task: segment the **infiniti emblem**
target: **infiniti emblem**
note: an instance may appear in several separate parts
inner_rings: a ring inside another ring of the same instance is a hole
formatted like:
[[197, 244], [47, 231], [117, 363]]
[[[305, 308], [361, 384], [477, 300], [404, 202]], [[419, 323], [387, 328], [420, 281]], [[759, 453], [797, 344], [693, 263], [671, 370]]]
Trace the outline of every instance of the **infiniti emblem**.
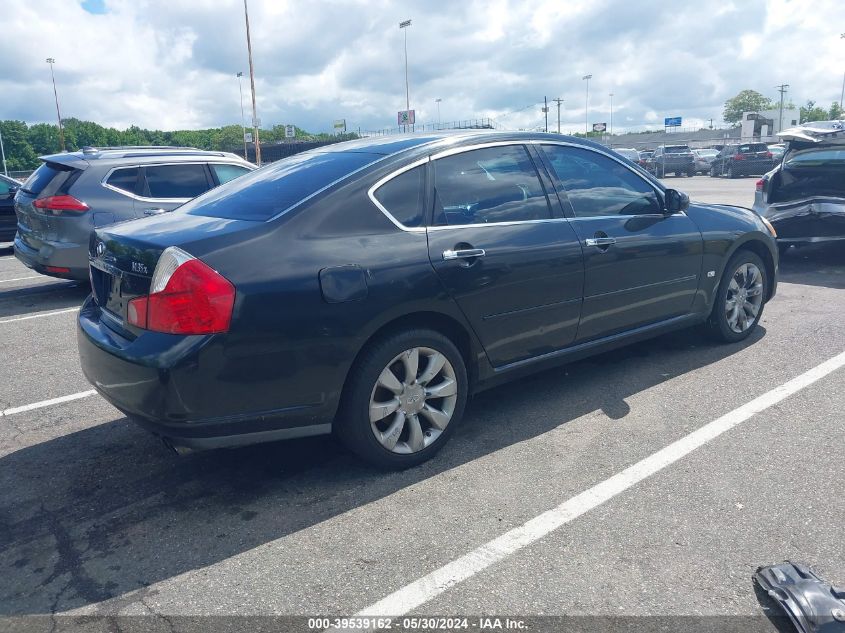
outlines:
[[96, 248], [96, 253], [98, 257], [102, 257], [104, 254], [106, 249], [105, 248], [105, 244], [101, 241], [97, 243]]

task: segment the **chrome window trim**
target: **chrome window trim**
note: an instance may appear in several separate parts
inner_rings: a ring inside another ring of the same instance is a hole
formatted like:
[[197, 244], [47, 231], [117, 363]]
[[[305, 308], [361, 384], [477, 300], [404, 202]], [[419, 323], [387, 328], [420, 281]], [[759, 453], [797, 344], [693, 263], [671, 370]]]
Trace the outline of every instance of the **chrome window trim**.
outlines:
[[[374, 194], [377, 189], [395, 177], [420, 165], [446, 157], [475, 150], [495, 147], [516, 145], [524, 147], [529, 143], [525, 140], [513, 140], [489, 142], [450, 148], [416, 161], [397, 170], [385, 176], [375, 183], [368, 191], [369, 198], [384, 215], [397, 227], [405, 232], [420, 233], [429, 230], [439, 230], [488, 226], [504, 226], [540, 223], [556, 221], [565, 221], [567, 218], [556, 218], [552, 217], [538, 220], [510, 221], [489, 223], [414, 227], [408, 227], [402, 224], [391, 215], [384, 206], [379, 203]], [[542, 180], [538, 173], [538, 179], [542, 186]], [[526, 152], [533, 161], [530, 153]]]
[[[414, 233], [423, 233], [427, 230], [425, 226], [417, 227], [408, 227], [399, 222], [377, 199], [375, 195], [376, 191], [383, 185], [402, 174], [415, 168], [430, 162], [430, 157], [425, 157], [409, 164], [383, 177], [368, 189], [368, 196], [373, 203], [395, 226], [404, 231]], [[422, 220], [425, 222], [425, 213]]]
[[[149, 167], [184, 165], [194, 165], [209, 166], [213, 164], [226, 165], [238, 167], [246, 167], [246, 165], [237, 163], [216, 160], [212, 161], [201, 161], [157, 162], [120, 165], [111, 168], [101, 180], [101, 185], [105, 188], [137, 201], [148, 203], [172, 203], [183, 204], [193, 198], [156, 198], [139, 196], [133, 193], [118, 188], [108, 184], [107, 181], [114, 172], [121, 169], [131, 169]], [[247, 169], [247, 173], [255, 170], [253, 169]]]

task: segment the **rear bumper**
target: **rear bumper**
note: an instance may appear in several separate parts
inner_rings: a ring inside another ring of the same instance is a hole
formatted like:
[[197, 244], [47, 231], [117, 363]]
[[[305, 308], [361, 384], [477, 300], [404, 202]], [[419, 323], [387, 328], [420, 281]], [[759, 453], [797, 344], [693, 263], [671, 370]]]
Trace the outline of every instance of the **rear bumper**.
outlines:
[[782, 204], [766, 207], [762, 214], [770, 221], [778, 233], [778, 243], [809, 243], [845, 240], [845, 200], [825, 199], [815, 199], [791, 204]]
[[733, 169], [734, 173], [742, 175], [764, 175], [773, 169], [773, 160], [753, 161], [747, 160], [745, 161], [733, 161], [730, 164]]
[[[19, 234], [14, 237], [14, 254], [24, 265], [42, 274], [63, 278], [84, 281], [88, 281], [88, 260], [87, 245], [64, 242], [44, 242], [40, 249], [35, 249], [24, 243]], [[58, 272], [48, 270], [47, 266], [68, 269], [68, 272]]]
[[99, 308], [89, 296], [80, 310], [77, 333], [80, 361], [84, 375], [104, 398], [134, 421], [153, 433], [167, 439], [173, 446], [200, 449], [234, 446], [327, 433], [331, 431], [331, 418], [324, 403], [293, 403], [269, 410], [255, 411], [249, 409], [249, 398], [244, 398], [243, 385], [227, 370], [224, 346], [217, 336], [180, 336], [149, 332], [133, 340], [125, 339], [102, 323]]

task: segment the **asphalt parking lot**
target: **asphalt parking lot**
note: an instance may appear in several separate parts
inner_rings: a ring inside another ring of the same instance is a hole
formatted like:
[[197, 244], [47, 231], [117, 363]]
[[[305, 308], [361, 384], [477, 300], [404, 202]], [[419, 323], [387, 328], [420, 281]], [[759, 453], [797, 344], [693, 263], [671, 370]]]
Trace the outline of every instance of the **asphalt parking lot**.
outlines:
[[[842, 448], [845, 443], [845, 251], [816, 247], [788, 252], [782, 260], [779, 293], [766, 308], [757, 334], [738, 346], [712, 344], [697, 331], [679, 332], [543, 373], [478, 395], [452, 440], [434, 460], [407, 472], [384, 474], [364, 466], [328, 437], [176, 457], [93, 392], [78, 368], [74, 311], [88, 293], [84, 285], [47, 278], [27, 270], [5, 250], [0, 253], [0, 616], [64, 615], [149, 616], [145, 630], [170, 630], [174, 616], [306, 615], [336, 616], [369, 613], [458, 616], [757, 616], [736, 630], [774, 630], [750, 581], [756, 567], [788, 559], [808, 563], [831, 582], [845, 585], [845, 505], [841, 500]], [[697, 177], [666, 180], [696, 200], [751, 205], [756, 177], [733, 180]], [[7, 625], [33, 623], [66, 631], [87, 620], [6, 620]], [[667, 447], [646, 477], [639, 465]], [[705, 438], [690, 449], [687, 437]]]

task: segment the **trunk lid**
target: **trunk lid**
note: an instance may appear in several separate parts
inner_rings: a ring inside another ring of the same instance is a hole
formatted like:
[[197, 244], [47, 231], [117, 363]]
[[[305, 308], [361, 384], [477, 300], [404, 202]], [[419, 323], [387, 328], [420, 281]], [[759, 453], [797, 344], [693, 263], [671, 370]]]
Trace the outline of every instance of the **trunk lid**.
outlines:
[[42, 157], [43, 162], [21, 187], [15, 197], [15, 208], [20, 239], [28, 246], [36, 250], [40, 249], [45, 241], [57, 241], [59, 222], [55, 216], [34, 206], [36, 200], [52, 196], [67, 195], [71, 187], [88, 165], [85, 160], [69, 160], [61, 156]]
[[89, 246], [90, 278], [94, 301], [101, 309], [102, 319], [105, 324], [125, 337], [134, 338], [141, 331], [126, 324], [128, 302], [133, 298], [149, 294], [153, 273], [163, 251], [170, 246], [177, 246], [199, 259], [224, 244], [231, 244], [231, 233], [261, 227], [264, 223], [185, 214], [178, 211], [110, 226], [94, 231]]

